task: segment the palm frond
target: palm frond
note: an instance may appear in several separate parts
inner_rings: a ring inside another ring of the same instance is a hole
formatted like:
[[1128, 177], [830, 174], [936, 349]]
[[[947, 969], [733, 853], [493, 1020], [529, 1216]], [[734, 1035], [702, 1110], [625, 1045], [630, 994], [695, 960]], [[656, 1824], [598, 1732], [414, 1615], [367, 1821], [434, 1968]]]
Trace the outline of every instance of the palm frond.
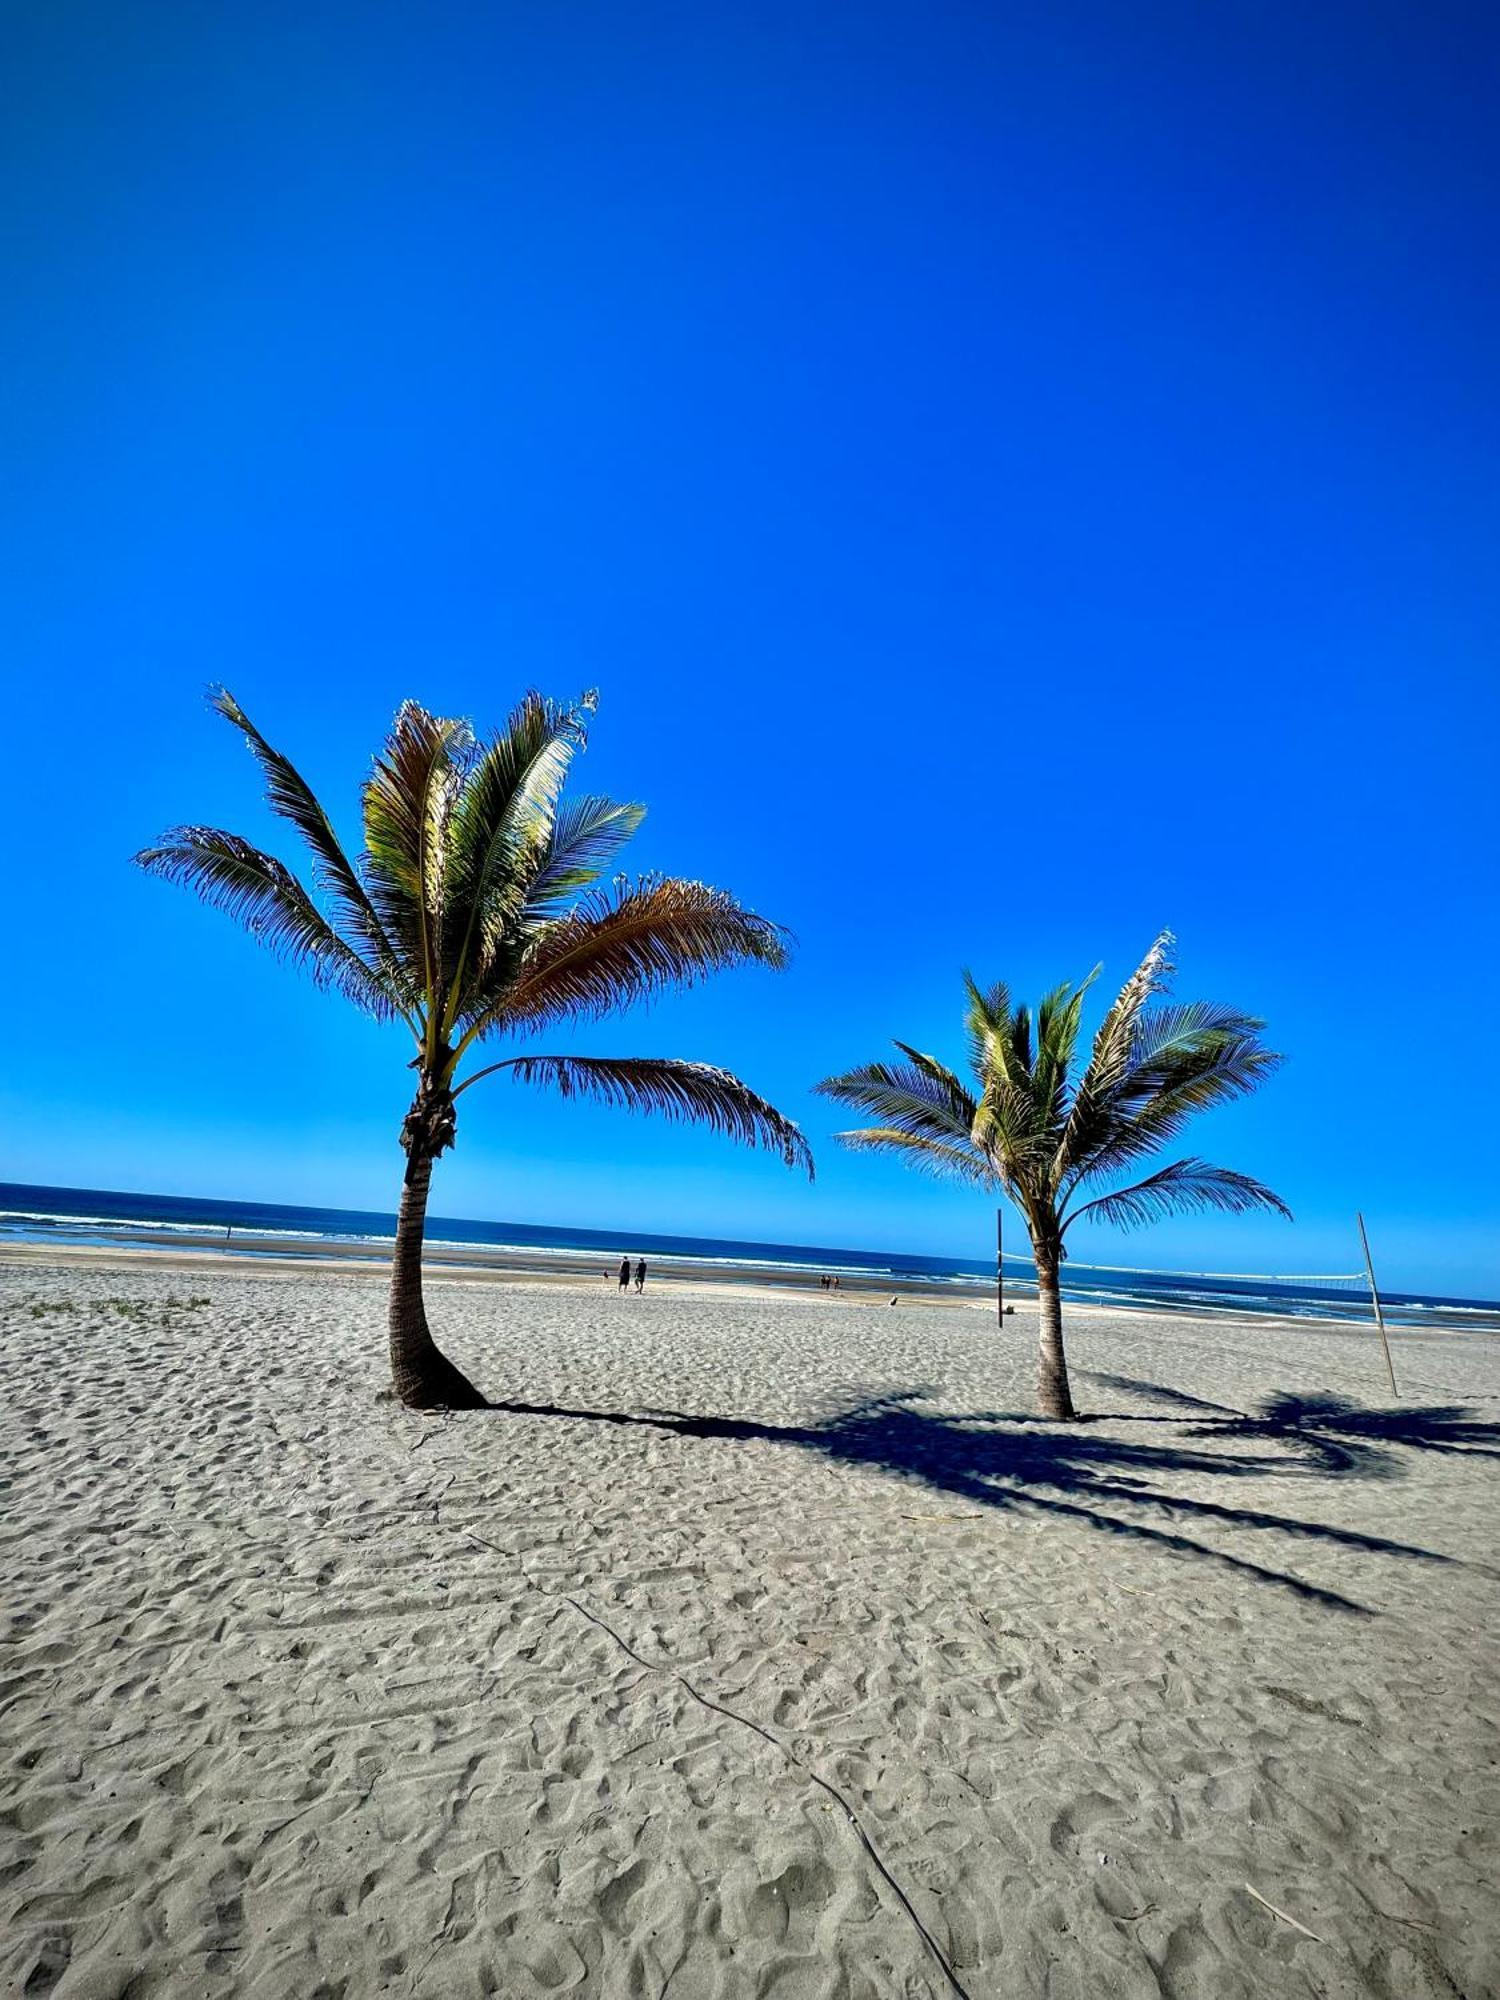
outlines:
[[1176, 1050], [1194, 1048], [1211, 1035], [1231, 1036], [1263, 1031], [1265, 1021], [1216, 1002], [1175, 1002], [1169, 1005], [1146, 1009], [1137, 1019], [1131, 1054], [1131, 1069], [1140, 1069], [1168, 1061]]
[[466, 723], [434, 716], [415, 702], [404, 702], [362, 793], [365, 851], [363, 863], [366, 888], [386, 932], [396, 944], [431, 1008], [439, 992], [442, 955], [444, 858], [448, 820], [473, 743]]
[[1032, 1093], [1038, 1112], [1038, 1126], [1060, 1127], [1064, 1118], [1085, 997], [1101, 968], [1097, 968], [1079, 983], [1064, 982], [1045, 995], [1036, 1008], [1036, 1048], [1032, 1068]]
[[882, 1124], [914, 1138], [971, 1148], [978, 1108], [973, 1097], [949, 1070], [902, 1044], [897, 1044], [911, 1060], [903, 1064], [873, 1063], [820, 1081], [814, 1093], [873, 1115]]
[[465, 984], [481, 979], [502, 935], [517, 924], [531, 885], [552, 841], [560, 796], [571, 760], [586, 740], [586, 718], [598, 704], [592, 690], [571, 706], [557, 705], [533, 690], [527, 693], [495, 737], [481, 747], [466, 773], [452, 810], [443, 864], [443, 899], [451, 918], [445, 927], [444, 978], [452, 990], [451, 1007], [455, 1017]]
[[966, 996], [965, 1027], [971, 1071], [983, 1091], [1008, 1045], [1013, 1005], [1008, 985], [998, 981], [986, 989], [981, 989], [967, 968], [962, 975]]
[[1032, 1025], [1029, 1009], [1017, 1005], [1003, 981], [982, 990], [967, 970], [962, 976], [966, 994], [965, 1026], [971, 1067], [981, 1089], [973, 1126], [974, 1141], [992, 1158], [1008, 1160], [1007, 1172], [1030, 1174], [1039, 1161], [1038, 1136], [1046, 1127], [1045, 1108], [1039, 1105], [1033, 1064]]
[[1195, 1029], [1184, 1023], [1160, 1043], [1152, 1060], [1132, 1066], [1120, 1082], [1111, 1101], [1099, 1107], [1092, 1128], [1067, 1166], [1065, 1177], [1069, 1185], [1093, 1181], [1132, 1165], [1178, 1137], [1195, 1114], [1248, 1096], [1281, 1065], [1282, 1056], [1266, 1048], [1260, 1038], [1261, 1021], [1215, 1009], [1215, 1024]]
[[149, 873], [192, 889], [207, 904], [228, 913], [274, 954], [305, 968], [318, 984], [337, 991], [380, 1020], [403, 1015], [400, 995], [394, 995], [345, 939], [337, 933], [313, 901], [303, 884], [278, 860], [239, 837], [219, 829], [187, 825], [171, 830], [133, 859]]
[[1001, 1038], [997, 1050], [997, 1059], [1005, 1080], [1018, 1088], [1024, 1087], [1030, 1096], [1035, 1056], [1032, 1013], [1028, 1005], [1020, 1004], [1013, 1007], [1006, 1035]]
[[645, 816], [646, 807], [635, 803], [618, 803], [602, 796], [587, 796], [560, 802], [550, 840], [526, 896], [527, 913], [550, 914], [551, 905], [594, 885], [621, 848], [634, 836]]
[[650, 876], [599, 892], [541, 931], [512, 974], [507, 966], [494, 991], [483, 996], [466, 1023], [466, 1036], [500, 1027], [530, 1028], [566, 1018], [596, 1018], [669, 990], [690, 987], [719, 971], [750, 961], [782, 969], [790, 956], [785, 929], [743, 908], [729, 893], [696, 882]]
[[671, 1120], [703, 1126], [750, 1147], [773, 1151], [789, 1168], [804, 1167], [811, 1181], [815, 1175], [811, 1151], [798, 1126], [728, 1070], [701, 1063], [671, 1059], [528, 1055], [493, 1064], [466, 1080], [460, 1090], [496, 1071], [507, 1070], [519, 1081], [554, 1088], [562, 1098], [581, 1096], [626, 1109], [657, 1114]]
[[320, 801], [293, 764], [264, 738], [228, 690], [220, 686], [211, 691], [211, 706], [242, 734], [266, 778], [266, 801], [275, 813], [297, 828], [312, 856], [314, 882], [332, 902], [338, 926], [377, 967], [386, 981], [400, 985], [400, 964], [356, 870], [340, 842]]
[[1174, 969], [1170, 955], [1176, 941], [1170, 931], [1163, 929], [1115, 999], [1096, 1032], [1083, 1089], [1105, 1094], [1129, 1064], [1138, 1022], [1152, 995], [1166, 991]]
[[957, 1180], [971, 1186], [992, 1189], [1002, 1184], [1002, 1178], [980, 1151], [913, 1131], [888, 1126], [835, 1133], [835, 1140], [849, 1150], [893, 1154], [942, 1179]]
[[1089, 1061], [1079, 1081], [1058, 1144], [1056, 1170], [1060, 1178], [1071, 1163], [1085, 1156], [1100, 1142], [1113, 1123], [1113, 1102], [1129, 1074], [1140, 1019], [1153, 995], [1166, 991], [1173, 972], [1171, 953], [1176, 941], [1169, 930], [1161, 931], [1110, 1007], [1095, 1034]]
[[955, 1120], [967, 1128], [971, 1138], [978, 1109], [976, 1099], [955, 1073], [932, 1056], [898, 1039], [893, 1044], [907, 1059], [909, 1064], [924, 1077], [935, 1095], [949, 1107]]
[[1136, 1184], [1084, 1203], [1067, 1218], [1069, 1225], [1088, 1216], [1127, 1230], [1182, 1213], [1208, 1211], [1241, 1213], [1262, 1207], [1276, 1211], [1289, 1220], [1293, 1218], [1287, 1205], [1265, 1185], [1248, 1176], [1191, 1157], [1168, 1164]]

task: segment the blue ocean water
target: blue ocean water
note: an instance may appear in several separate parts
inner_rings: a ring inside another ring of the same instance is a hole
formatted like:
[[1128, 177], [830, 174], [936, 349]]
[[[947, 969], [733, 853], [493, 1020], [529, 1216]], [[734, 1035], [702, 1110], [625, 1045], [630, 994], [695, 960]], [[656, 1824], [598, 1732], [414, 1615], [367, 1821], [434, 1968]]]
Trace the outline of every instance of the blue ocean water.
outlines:
[[[266, 1250], [313, 1256], [332, 1245], [381, 1257], [395, 1234], [393, 1213], [0, 1183], [0, 1249], [9, 1241], [167, 1246], [174, 1238], [224, 1237], [222, 1247], [247, 1255]], [[428, 1216], [427, 1241], [434, 1250], [534, 1252], [541, 1263], [551, 1253], [641, 1254], [657, 1264], [683, 1261], [785, 1272], [833, 1273], [905, 1286], [949, 1289], [978, 1297], [994, 1293], [995, 1262], [842, 1248], [624, 1232], [606, 1227], [568, 1228]], [[1363, 1278], [1332, 1281], [1125, 1269], [1072, 1263], [1064, 1267], [1064, 1298], [1124, 1308], [1358, 1320], [1371, 1319], [1371, 1301]], [[1396, 1324], [1500, 1333], [1500, 1303], [1381, 1291], [1386, 1318]], [[1006, 1258], [1006, 1294], [1025, 1299], [1034, 1289], [1028, 1265]]]

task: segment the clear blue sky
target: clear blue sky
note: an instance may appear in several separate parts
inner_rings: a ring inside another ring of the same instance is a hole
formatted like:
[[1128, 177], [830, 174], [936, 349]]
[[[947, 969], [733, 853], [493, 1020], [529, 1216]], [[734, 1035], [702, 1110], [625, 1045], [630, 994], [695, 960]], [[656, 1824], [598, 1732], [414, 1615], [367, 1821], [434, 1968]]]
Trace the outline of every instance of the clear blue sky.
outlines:
[[1180, 933], [1183, 990], [1263, 1011], [1289, 1066], [1261, 1098], [1203, 1125], [1199, 1148], [1273, 1183], [1300, 1220], [1186, 1224], [1075, 1247], [1133, 1262], [1348, 1269], [1361, 1205], [1392, 1283], [1500, 1294], [1495, 1072], [1497, 605], [1497, 15], [1486, 5], [1048, 6], [75, 6], [10, 13], [3, 113], [3, 577], [8, 975], [0, 989], [0, 1176], [388, 1208], [397, 1188], [405, 1048], [272, 964], [224, 920], [126, 865], [136, 846], [179, 818], [268, 835], [251, 762], [200, 694], [222, 679], [346, 817], [370, 754], [401, 697], [493, 721], [523, 686], [603, 690], [584, 782], [650, 803], [638, 862], [725, 883], [801, 936], [790, 977], [744, 975], [572, 1043], [725, 1061], [804, 1120], [820, 1152], [817, 1188], [711, 1139], [484, 1086], [434, 1187], [437, 1212], [987, 1254], [985, 1204], [835, 1149], [810, 1083], [902, 1036], [957, 1058], [960, 966], [1034, 990], [1101, 960], [1121, 978], [1163, 922]]

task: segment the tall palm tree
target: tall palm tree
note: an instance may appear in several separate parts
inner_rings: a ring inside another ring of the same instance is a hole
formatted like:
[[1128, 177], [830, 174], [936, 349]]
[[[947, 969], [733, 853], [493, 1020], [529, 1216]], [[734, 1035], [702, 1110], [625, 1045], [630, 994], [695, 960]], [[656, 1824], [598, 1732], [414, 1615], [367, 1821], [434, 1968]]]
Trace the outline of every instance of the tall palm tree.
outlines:
[[607, 865], [640, 824], [645, 809], [592, 795], [563, 801], [563, 784], [597, 697], [564, 707], [528, 692], [498, 735], [479, 743], [467, 725], [404, 703], [362, 792], [363, 850], [351, 859], [310, 787], [224, 690], [214, 692], [214, 707], [243, 734], [267, 779], [267, 803], [303, 837], [321, 904], [284, 864], [236, 835], [204, 826], [178, 826], [134, 858], [150, 872], [185, 885], [237, 918], [255, 937], [375, 1018], [404, 1025], [415, 1044], [416, 1089], [400, 1135], [406, 1159], [395, 1242], [388, 1316], [395, 1393], [409, 1406], [481, 1407], [485, 1399], [433, 1342], [422, 1297], [422, 1247], [431, 1168], [455, 1140], [457, 1100], [480, 1079], [507, 1070], [518, 1080], [703, 1125], [813, 1171], [800, 1129], [728, 1071], [693, 1061], [537, 1054], [514, 1056], [459, 1075], [464, 1059], [490, 1038], [601, 1015], [747, 960], [782, 969], [788, 957], [787, 933], [717, 888], [657, 875], [598, 886]]
[[1003, 1194], [1021, 1211], [1030, 1235], [1038, 1282], [1040, 1328], [1039, 1405], [1044, 1417], [1074, 1419], [1062, 1333], [1059, 1281], [1066, 1234], [1087, 1216], [1129, 1229], [1183, 1211], [1273, 1209], [1291, 1218], [1285, 1203], [1258, 1181], [1191, 1156], [1172, 1161], [1128, 1185], [1091, 1197], [1088, 1191], [1142, 1163], [1179, 1133], [1193, 1113], [1252, 1092], [1282, 1059], [1262, 1046], [1262, 1021], [1210, 1003], [1152, 1005], [1170, 984], [1172, 935], [1163, 931], [1110, 1008], [1097, 1031], [1082, 1077], [1074, 1077], [1084, 998], [1100, 969], [1077, 985], [1061, 984], [1032, 1010], [1014, 1002], [1003, 983], [983, 990], [965, 973], [967, 1039], [977, 1094], [935, 1058], [897, 1041], [904, 1063], [874, 1063], [820, 1083], [818, 1093], [876, 1116], [877, 1126], [836, 1135], [848, 1147], [893, 1154], [925, 1169]]

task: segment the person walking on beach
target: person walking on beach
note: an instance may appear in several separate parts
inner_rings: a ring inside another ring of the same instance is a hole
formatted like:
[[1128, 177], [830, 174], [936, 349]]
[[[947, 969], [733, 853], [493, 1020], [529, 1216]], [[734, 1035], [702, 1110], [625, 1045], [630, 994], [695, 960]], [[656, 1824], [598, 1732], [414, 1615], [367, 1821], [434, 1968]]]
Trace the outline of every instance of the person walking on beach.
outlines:
[[628, 1289], [631, 1273], [630, 1261], [628, 1255], [623, 1257], [619, 1268], [618, 1281], [620, 1290], [624, 1291]]
[[635, 1289], [638, 1295], [643, 1292], [647, 1268], [644, 1258], [637, 1260], [635, 1271]]

